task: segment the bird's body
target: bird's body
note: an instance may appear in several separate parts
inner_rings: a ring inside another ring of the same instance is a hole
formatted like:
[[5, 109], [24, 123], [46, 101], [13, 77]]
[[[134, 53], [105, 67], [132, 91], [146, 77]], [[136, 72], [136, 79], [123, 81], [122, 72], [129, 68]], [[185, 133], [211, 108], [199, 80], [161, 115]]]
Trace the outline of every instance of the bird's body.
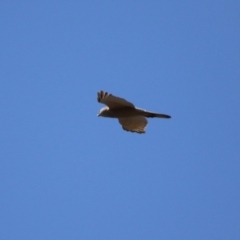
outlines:
[[99, 114], [99, 116], [113, 118], [130, 117], [136, 116], [137, 113], [134, 110], [133, 112], [133, 108], [127, 107], [108, 109], [110, 108], [106, 107], [102, 109], [104, 110]]
[[170, 118], [170, 116], [163, 114], [154, 113], [143, 110], [145, 109], [126, 107], [111, 109], [107, 108], [109, 107], [104, 107], [102, 110], [101, 114], [98, 116], [113, 118], [129, 117], [140, 116], [151, 117], [166, 118]]
[[107, 107], [102, 108], [99, 112], [98, 116], [113, 118], [118, 118], [118, 119], [124, 130], [134, 132], [141, 133], [145, 133], [145, 129], [148, 123], [146, 117], [149, 118], [157, 117], [158, 118], [171, 118], [169, 115], [157, 113], [149, 112], [143, 109], [137, 108], [131, 103], [122, 98], [116, 97], [111, 94], [109, 94], [106, 92], [101, 91], [99, 92], [98, 93], [98, 101], [107, 105]]

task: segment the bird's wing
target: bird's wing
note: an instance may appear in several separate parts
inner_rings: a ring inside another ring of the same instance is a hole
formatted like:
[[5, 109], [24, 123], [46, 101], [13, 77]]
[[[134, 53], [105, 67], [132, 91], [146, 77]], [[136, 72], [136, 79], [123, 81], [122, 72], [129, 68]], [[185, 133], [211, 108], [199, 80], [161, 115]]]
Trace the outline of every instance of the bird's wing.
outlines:
[[133, 117], [121, 118], [118, 119], [120, 124], [122, 125], [122, 127], [124, 130], [139, 133], [145, 133], [145, 129], [148, 123], [147, 119], [145, 117], [141, 116], [137, 116]]
[[115, 108], [126, 107], [130, 107], [134, 108], [135, 106], [131, 103], [122, 98], [117, 97], [113, 95], [103, 91], [99, 91], [97, 95], [98, 95], [97, 98], [98, 102], [106, 104], [109, 108]]

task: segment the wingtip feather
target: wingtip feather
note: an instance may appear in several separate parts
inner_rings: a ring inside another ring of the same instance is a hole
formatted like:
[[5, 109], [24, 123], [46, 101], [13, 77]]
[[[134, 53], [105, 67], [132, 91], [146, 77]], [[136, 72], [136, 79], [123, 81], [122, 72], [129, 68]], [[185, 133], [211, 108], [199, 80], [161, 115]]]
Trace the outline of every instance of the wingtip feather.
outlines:
[[101, 102], [102, 99], [108, 97], [110, 95], [112, 95], [107, 92], [102, 91], [104, 90], [99, 90], [101, 91], [97, 92], [97, 101], [100, 102]]

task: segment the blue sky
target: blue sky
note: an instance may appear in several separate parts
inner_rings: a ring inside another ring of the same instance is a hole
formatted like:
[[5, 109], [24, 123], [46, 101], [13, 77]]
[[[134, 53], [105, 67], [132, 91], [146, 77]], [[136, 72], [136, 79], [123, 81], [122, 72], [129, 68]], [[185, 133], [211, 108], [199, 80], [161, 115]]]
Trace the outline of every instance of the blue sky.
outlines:
[[[240, 93], [240, 1], [20, 1], [4, 1], [0, 2], [0, 54], [0, 100], [1, 104], [0, 125], [0, 191], [0, 233], [1, 239], [88, 239], [158, 239], [175, 240], [240, 239], [240, 176]], [[96, 102], [96, 95], [98, 90], [104, 90], [129, 100], [139, 107], [171, 115], [172, 120], [150, 119], [146, 134], [133, 134], [122, 130], [117, 120], [96, 117], [102, 105]]]

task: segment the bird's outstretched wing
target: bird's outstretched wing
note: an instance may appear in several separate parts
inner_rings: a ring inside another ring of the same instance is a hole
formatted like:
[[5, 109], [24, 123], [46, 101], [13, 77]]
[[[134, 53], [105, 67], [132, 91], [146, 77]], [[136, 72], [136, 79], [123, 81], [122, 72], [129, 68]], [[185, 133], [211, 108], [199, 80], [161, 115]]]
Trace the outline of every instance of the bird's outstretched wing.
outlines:
[[135, 117], [119, 118], [119, 123], [121, 124], [123, 129], [127, 131], [139, 133], [145, 133], [145, 129], [148, 123], [147, 119], [145, 117], [141, 116], [137, 116]]
[[130, 102], [129, 102], [122, 98], [117, 97], [113, 95], [103, 91], [99, 91], [101, 92], [98, 92], [97, 97], [98, 102], [105, 104], [110, 108], [114, 108], [129, 107], [135, 108], [135, 106]]

